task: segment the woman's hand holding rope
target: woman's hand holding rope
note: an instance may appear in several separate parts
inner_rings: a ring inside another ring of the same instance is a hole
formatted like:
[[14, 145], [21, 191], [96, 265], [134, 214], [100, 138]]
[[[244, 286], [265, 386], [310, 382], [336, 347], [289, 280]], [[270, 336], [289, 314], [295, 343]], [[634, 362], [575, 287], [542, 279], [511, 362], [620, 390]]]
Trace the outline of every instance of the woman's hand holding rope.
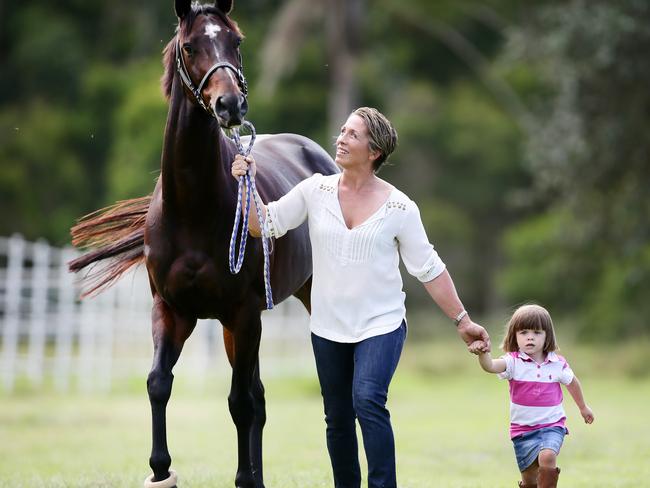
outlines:
[[248, 172], [250, 172], [251, 177], [255, 177], [256, 173], [256, 164], [252, 156], [244, 156], [240, 154], [237, 154], [232, 164], [231, 171], [232, 175], [238, 180]]
[[[250, 122], [244, 121], [243, 126], [248, 128], [251, 133], [250, 141], [248, 147], [244, 148], [240, 140], [239, 129], [235, 129], [233, 133], [233, 141], [237, 146], [239, 154], [235, 156], [231, 169], [232, 175], [238, 180], [237, 203], [229, 249], [229, 267], [232, 274], [238, 274], [243, 264], [246, 242], [249, 231], [262, 237], [262, 242], [264, 258], [264, 266], [263, 271], [264, 275], [266, 308], [270, 310], [274, 307], [270, 279], [270, 246], [269, 239], [262, 235], [262, 216], [266, 211], [265, 207], [257, 193], [255, 182], [256, 168], [254, 159], [250, 155], [256, 136], [255, 128]], [[241, 233], [238, 256], [236, 256], [237, 234], [240, 221], [240, 217], [242, 217]], [[252, 195], [253, 205], [250, 204]], [[253, 224], [249, 230], [249, 223]]]
[[[256, 171], [256, 164], [254, 158], [251, 156], [244, 156], [239, 154], [236, 155], [231, 167], [231, 173], [234, 178], [239, 181], [241, 177], [245, 176], [248, 172], [251, 178], [255, 179]], [[259, 222], [256, 210], [253, 206], [250, 206], [249, 211], [249, 232], [254, 237], [260, 237], [262, 233], [262, 222]], [[256, 199], [261, 206], [260, 210], [261, 215], [265, 215], [266, 209], [260, 198]], [[245, 195], [250, 191], [247, 184], [246, 179], [244, 179], [243, 183]], [[241, 205], [242, 211], [246, 211], [246, 196], [242, 200]]]

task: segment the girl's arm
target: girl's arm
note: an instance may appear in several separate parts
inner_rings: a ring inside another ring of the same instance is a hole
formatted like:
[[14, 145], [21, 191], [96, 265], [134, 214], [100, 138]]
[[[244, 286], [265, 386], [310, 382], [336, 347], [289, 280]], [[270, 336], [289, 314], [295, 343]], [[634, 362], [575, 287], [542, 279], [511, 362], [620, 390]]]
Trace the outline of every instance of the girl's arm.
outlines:
[[576, 376], [574, 376], [573, 380], [566, 386], [567, 390], [571, 395], [579, 409], [585, 423], [590, 424], [593, 422], [594, 418], [593, 412], [585, 403], [580, 382]]
[[489, 373], [501, 373], [506, 371], [506, 361], [500, 358], [494, 360], [489, 352], [483, 353], [479, 352], [478, 355], [479, 363], [483, 370]]

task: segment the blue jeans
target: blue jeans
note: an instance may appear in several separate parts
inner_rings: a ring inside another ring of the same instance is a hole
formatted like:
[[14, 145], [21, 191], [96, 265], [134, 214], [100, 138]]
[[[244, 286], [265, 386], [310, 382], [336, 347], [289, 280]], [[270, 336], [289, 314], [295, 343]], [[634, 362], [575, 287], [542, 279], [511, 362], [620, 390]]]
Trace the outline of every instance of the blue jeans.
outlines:
[[389, 385], [398, 363], [406, 335], [406, 325], [403, 321], [401, 326], [393, 332], [370, 338], [357, 343], [340, 343], [328, 340], [312, 334], [311, 338], [324, 405], [327, 443], [336, 488], [359, 488], [361, 481], [355, 420], [359, 419], [368, 466], [368, 488], [396, 488], [395, 447], [389, 412], [386, 407]]

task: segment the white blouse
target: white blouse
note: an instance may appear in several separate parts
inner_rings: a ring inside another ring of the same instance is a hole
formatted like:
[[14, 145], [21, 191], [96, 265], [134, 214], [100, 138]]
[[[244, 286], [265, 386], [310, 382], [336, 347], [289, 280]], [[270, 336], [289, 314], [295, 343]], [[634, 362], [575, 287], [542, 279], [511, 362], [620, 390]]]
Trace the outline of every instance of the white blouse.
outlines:
[[405, 317], [405, 294], [399, 268], [399, 254], [409, 273], [422, 282], [429, 282], [445, 270], [445, 265], [428, 240], [417, 205], [399, 190], [393, 188], [386, 202], [363, 223], [350, 230], [345, 223], [338, 198], [338, 185], [341, 174], [327, 175], [315, 174], [297, 185], [279, 200], [268, 204], [263, 230], [267, 237], [280, 237], [308, 219], [313, 261], [313, 278], [311, 294], [311, 331], [318, 336], [337, 342], [352, 343], [390, 332], [398, 328]]

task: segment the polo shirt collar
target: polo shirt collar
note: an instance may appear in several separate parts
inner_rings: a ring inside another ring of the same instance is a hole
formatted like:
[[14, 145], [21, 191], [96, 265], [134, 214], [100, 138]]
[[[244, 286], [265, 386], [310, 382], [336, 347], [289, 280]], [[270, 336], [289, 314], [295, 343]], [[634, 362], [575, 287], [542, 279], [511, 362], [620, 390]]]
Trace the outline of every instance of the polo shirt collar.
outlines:
[[[544, 363], [549, 362], [555, 362], [559, 361], [559, 358], [555, 352], [549, 352], [544, 362]], [[522, 359], [524, 361], [529, 361], [534, 362], [534, 360], [528, 355], [524, 352], [522, 351], [518, 351], [518, 357]]]

